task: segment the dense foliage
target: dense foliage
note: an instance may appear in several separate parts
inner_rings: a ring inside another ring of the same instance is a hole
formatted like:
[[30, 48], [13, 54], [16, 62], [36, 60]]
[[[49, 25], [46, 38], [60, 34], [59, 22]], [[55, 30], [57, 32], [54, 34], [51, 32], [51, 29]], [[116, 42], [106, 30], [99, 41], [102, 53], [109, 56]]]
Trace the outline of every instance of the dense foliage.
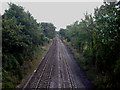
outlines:
[[7, 10], [5, 10], [5, 12], [2, 16], [2, 49], [3, 55], [2, 63], [3, 69], [3, 88], [7, 87], [13, 87], [19, 83], [19, 82], [23, 77], [23, 76], [22, 72], [21, 67], [25, 61], [29, 61], [33, 59], [34, 57], [34, 55], [37, 49], [45, 43], [49, 41], [49, 38], [53, 38], [55, 34], [51, 34], [51, 33], [55, 33], [55, 28], [53, 24], [49, 23], [45, 23], [48, 26], [44, 26], [44, 29], [43, 26], [44, 23], [42, 23], [42, 24], [36, 22], [36, 21], [33, 17], [28, 11], [26, 13], [23, 8], [23, 7], [15, 5], [16, 4], [10, 3], [9, 5], [9, 9]]
[[60, 32], [59, 32], [62, 38], [67, 40], [67, 41], [71, 43], [71, 44], [78, 52], [83, 53], [86, 58], [85, 62], [85, 65], [89, 65], [89, 68], [95, 67], [95, 71], [98, 75], [97, 74], [95, 78], [94, 76], [94, 86], [98, 88], [113, 88], [120, 87], [120, 76], [119, 78], [120, 72], [120, 31], [120, 7], [119, 9], [120, 2], [112, 2], [110, 3], [105, 3], [98, 8], [96, 8], [94, 12], [94, 16], [90, 15], [86, 13], [85, 16], [86, 17], [79, 22], [77, 20], [74, 24], [70, 25], [67, 26], [66, 29], [60, 29]]
[[49, 38], [53, 38], [55, 35], [55, 31], [56, 27], [51, 23], [43, 23], [45, 22], [41, 23], [41, 27], [43, 30], [44, 35]]

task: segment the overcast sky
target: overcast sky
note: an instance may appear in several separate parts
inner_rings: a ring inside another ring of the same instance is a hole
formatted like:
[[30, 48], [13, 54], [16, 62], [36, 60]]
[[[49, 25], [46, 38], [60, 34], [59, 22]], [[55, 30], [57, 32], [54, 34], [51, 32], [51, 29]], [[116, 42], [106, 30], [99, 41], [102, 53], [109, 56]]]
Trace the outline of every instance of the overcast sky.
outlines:
[[[26, 12], [28, 9], [32, 15], [36, 20], [37, 18], [37, 22], [50, 22], [54, 24], [57, 28], [58, 31], [60, 28], [64, 28], [68, 25], [74, 23], [76, 20], [79, 21], [83, 18], [84, 18], [84, 14], [87, 10], [88, 13], [92, 13], [94, 12], [94, 8], [98, 7], [103, 4], [101, 3], [103, 2], [13, 2], [16, 3], [18, 5], [23, 6]], [[7, 2], [2, 2], [2, 15], [4, 12], [4, 10], [9, 8], [7, 4]]]

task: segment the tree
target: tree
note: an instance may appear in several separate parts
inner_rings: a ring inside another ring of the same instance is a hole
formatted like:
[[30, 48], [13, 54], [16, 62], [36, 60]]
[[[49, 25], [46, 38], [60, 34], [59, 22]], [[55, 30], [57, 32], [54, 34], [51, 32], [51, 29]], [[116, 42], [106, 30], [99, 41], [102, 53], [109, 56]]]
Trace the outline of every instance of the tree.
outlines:
[[44, 35], [47, 37], [52, 39], [55, 35], [55, 31], [56, 27], [51, 23], [41, 23], [41, 27], [43, 30]]

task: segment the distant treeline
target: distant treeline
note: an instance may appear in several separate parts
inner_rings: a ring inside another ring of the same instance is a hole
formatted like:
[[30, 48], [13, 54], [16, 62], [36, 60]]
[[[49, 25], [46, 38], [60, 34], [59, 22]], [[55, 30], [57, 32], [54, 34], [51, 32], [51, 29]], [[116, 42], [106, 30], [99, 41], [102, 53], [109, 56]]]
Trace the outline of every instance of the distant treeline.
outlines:
[[3, 75], [2, 79], [3, 83], [3, 88], [12, 88], [16, 85], [21, 81], [23, 77], [23, 73], [21, 69], [21, 67], [25, 61], [31, 61], [34, 57], [34, 55], [38, 48], [39, 47], [43, 46], [45, 43], [49, 42], [49, 39], [52, 39], [55, 35], [55, 29], [56, 27], [51, 23], [37, 23], [36, 19], [28, 12], [30, 11], [25, 12], [23, 7], [21, 6], [17, 6], [16, 4], [10, 3], [9, 4], [9, 9], [7, 10], [5, 10], [5, 12], [2, 16], [2, 67]]
[[66, 29], [60, 29], [59, 33], [61, 37], [71, 44], [71, 46], [75, 48], [78, 52], [83, 54], [84, 55], [86, 59], [83, 61], [81, 61], [82, 65], [84, 62], [84, 65], [88, 66], [88, 70], [89, 69], [93, 68], [97, 75], [95, 76], [93, 81], [94, 87], [99, 88], [120, 88], [120, 6], [120, 2], [111, 2], [109, 3], [105, 3], [98, 8], [97, 7], [94, 11], [94, 16], [91, 16], [93, 15], [87, 13], [85, 14], [85, 18], [80, 21], [81, 22], [76, 21], [74, 24], [70, 25], [67, 26]]

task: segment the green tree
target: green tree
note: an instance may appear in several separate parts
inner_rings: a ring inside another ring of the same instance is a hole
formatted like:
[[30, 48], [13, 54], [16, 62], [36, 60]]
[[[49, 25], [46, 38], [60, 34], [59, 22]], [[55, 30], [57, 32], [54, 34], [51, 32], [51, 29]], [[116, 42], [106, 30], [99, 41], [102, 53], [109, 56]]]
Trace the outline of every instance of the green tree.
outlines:
[[42, 29], [43, 29], [43, 32], [45, 36], [52, 39], [55, 35], [55, 31], [56, 27], [51, 23], [45, 23], [43, 22], [40, 24]]

